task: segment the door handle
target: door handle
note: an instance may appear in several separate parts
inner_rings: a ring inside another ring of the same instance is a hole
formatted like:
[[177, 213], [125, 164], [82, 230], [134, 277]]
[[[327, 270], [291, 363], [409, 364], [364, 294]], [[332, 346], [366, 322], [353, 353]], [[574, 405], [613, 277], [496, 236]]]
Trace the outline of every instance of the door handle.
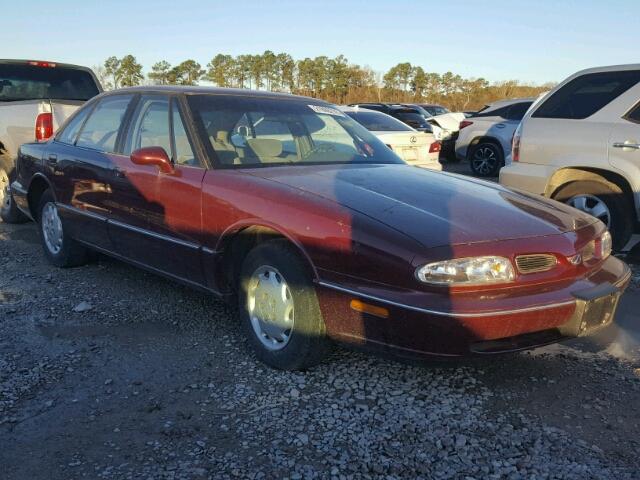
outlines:
[[124, 171], [117, 168], [116, 168], [112, 171], [114, 172], [114, 176], [118, 178], [125, 178], [125, 173]]
[[636, 143], [616, 142], [614, 144], [613, 142], [613, 147], [617, 148], [621, 148], [625, 149], [626, 148], [631, 149], [640, 150], [640, 144]]
[[57, 164], [57, 155], [55, 154], [49, 154], [48, 157], [48, 163], [53, 164]]

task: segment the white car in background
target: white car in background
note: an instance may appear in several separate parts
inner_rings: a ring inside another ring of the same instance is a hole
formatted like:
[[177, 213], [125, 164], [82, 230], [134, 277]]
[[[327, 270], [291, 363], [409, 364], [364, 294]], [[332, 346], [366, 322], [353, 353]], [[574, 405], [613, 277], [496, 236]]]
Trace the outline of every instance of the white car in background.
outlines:
[[432, 133], [418, 131], [391, 116], [378, 111], [357, 107], [340, 106], [339, 109], [359, 123], [381, 140], [408, 164], [434, 170], [442, 170], [442, 166], [439, 161], [439, 153], [442, 146]]
[[534, 98], [521, 98], [498, 101], [488, 105], [469, 117], [459, 122], [459, 131], [455, 146], [455, 153], [458, 160], [469, 160], [471, 169], [474, 174], [481, 177], [496, 177], [511, 149], [511, 144], [514, 133], [519, 123], [534, 101]]
[[511, 162], [500, 171], [500, 184], [544, 195], [575, 207], [598, 218], [607, 225], [612, 234], [615, 250], [625, 250], [632, 246], [631, 235], [637, 231], [640, 219], [640, 64], [587, 69], [572, 75], [534, 105], [525, 115], [514, 135]]
[[45, 61], [23, 60], [0, 60], [0, 216], [6, 223], [15, 223], [27, 220], [13, 202], [9, 186], [15, 175], [15, 161], [18, 149], [24, 143], [45, 140], [52, 136], [59, 126], [86, 101], [102, 91], [100, 84], [92, 71], [84, 67]]

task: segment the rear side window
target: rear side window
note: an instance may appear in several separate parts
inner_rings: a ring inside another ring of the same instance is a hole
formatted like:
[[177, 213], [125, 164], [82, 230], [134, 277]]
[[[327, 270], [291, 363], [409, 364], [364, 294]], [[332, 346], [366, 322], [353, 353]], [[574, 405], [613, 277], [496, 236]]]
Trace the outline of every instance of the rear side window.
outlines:
[[635, 123], [639, 123], [640, 125], [640, 104], [639, 104], [631, 110], [631, 112], [626, 115], [625, 118]]
[[538, 118], [583, 119], [594, 114], [640, 81], [640, 70], [630, 71], [604, 72], [588, 74], [575, 78], [562, 87], [552, 95], [536, 110], [532, 116]]
[[74, 144], [77, 136], [85, 120], [91, 111], [93, 106], [80, 110], [58, 134], [56, 138], [56, 141], [67, 144], [72, 145]]
[[101, 100], [93, 111], [84, 125], [76, 143], [77, 146], [83, 147], [106, 152], [114, 152], [119, 129], [123, 120], [129, 104], [133, 95], [119, 95], [117, 96], [110, 96]]
[[99, 93], [99, 89], [94, 78], [88, 71], [66, 67], [56, 66], [42, 66], [26, 64], [0, 64], [0, 102], [4, 102], [39, 99], [76, 100], [86, 101]]
[[532, 104], [532, 102], [523, 102], [517, 103], [511, 106], [506, 114], [505, 118], [511, 120], [522, 120], [526, 112]]

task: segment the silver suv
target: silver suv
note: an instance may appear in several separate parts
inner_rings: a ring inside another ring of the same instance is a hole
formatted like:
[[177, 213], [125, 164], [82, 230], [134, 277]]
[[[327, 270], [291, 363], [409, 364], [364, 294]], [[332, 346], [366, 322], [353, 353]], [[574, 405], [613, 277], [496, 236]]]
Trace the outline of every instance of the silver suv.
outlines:
[[572, 75], [534, 105], [524, 117], [514, 136], [511, 163], [500, 171], [500, 184], [539, 194], [567, 203], [602, 220], [610, 229], [616, 250], [629, 249], [631, 236], [637, 230], [640, 211], [640, 64], [588, 69]]
[[455, 147], [456, 157], [460, 160], [469, 160], [471, 169], [476, 176], [487, 177], [496, 177], [500, 168], [504, 165], [504, 161], [511, 149], [512, 137], [519, 123], [534, 100], [533, 98], [521, 98], [498, 101], [490, 104], [468, 118], [460, 122], [460, 128]]

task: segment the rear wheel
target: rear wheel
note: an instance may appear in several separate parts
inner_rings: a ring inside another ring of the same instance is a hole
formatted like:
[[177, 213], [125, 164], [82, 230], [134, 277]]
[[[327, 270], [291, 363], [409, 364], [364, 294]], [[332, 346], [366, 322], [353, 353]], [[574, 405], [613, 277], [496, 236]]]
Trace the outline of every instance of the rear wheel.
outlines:
[[23, 223], [29, 220], [17, 207], [10, 192], [11, 175], [10, 174], [11, 170], [6, 159], [0, 157], [0, 218], [6, 223]]
[[494, 143], [488, 142], [481, 142], [471, 148], [469, 156], [471, 169], [474, 174], [480, 177], [493, 177], [497, 176], [500, 169], [504, 164], [504, 160], [501, 148]]
[[555, 199], [576, 208], [597, 218], [605, 224], [611, 233], [615, 250], [621, 250], [628, 242], [633, 232], [634, 220], [633, 214], [634, 210], [633, 206], [622, 190], [616, 184], [594, 181], [576, 181], [561, 187], [554, 196]]
[[319, 363], [325, 357], [328, 347], [324, 323], [311, 277], [306, 267], [295, 250], [284, 240], [274, 240], [258, 245], [249, 253], [243, 262], [239, 282], [239, 311], [246, 335], [258, 358], [265, 363], [276, 368], [286, 370], [303, 370]]
[[88, 250], [68, 235], [65, 230], [63, 222], [58, 213], [58, 209], [52, 194], [48, 189], [43, 193], [39, 202], [37, 220], [38, 228], [44, 252], [50, 262], [56, 266], [61, 267], [70, 267], [82, 265], [88, 261]]

